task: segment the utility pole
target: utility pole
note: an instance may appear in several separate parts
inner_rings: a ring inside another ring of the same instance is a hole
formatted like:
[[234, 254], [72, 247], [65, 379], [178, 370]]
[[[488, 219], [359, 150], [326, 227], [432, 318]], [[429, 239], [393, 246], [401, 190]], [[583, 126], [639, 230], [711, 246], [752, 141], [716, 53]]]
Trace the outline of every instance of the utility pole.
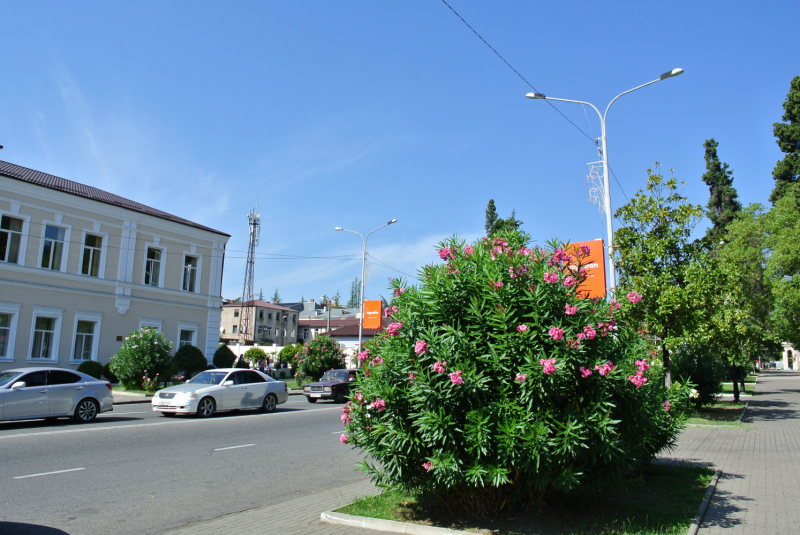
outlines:
[[[257, 206], [248, 214], [249, 232], [249, 243], [245, 273], [241, 310], [242, 314], [240, 320], [240, 335], [243, 345], [247, 345], [248, 338], [254, 340], [253, 334], [251, 331], [255, 329], [255, 313], [256, 309], [254, 301], [254, 278], [255, 250], [259, 242], [260, 232], [260, 215]], [[251, 319], [251, 312], [253, 316]]]

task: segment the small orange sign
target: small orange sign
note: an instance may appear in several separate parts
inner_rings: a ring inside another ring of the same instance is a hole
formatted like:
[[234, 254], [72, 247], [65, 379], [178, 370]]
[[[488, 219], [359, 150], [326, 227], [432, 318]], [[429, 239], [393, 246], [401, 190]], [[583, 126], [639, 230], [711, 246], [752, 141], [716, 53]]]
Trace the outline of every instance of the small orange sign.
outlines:
[[379, 300], [364, 300], [364, 317], [362, 323], [363, 328], [370, 329], [379, 329], [381, 326], [381, 312], [382, 302]]
[[[581, 263], [586, 275], [585, 281], [578, 286], [578, 293], [581, 297], [588, 298], [604, 298], [606, 295], [606, 282], [604, 242], [602, 239], [572, 243], [568, 252], [576, 258], [580, 252], [581, 245], [589, 248], [589, 254], [580, 258]], [[578, 268], [577, 264], [572, 264], [568, 268], [575, 272]]]

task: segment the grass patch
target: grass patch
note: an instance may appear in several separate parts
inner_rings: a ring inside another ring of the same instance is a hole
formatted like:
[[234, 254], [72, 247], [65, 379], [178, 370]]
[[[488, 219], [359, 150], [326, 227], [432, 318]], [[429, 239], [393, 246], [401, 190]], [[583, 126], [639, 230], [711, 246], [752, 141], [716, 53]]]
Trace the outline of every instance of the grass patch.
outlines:
[[[722, 384], [722, 388], [721, 393], [733, 394], [733, 384]], [[755, 390], [755, 385], [747, 384], [746, 382], [745, 387], [745, 394], [752, 394]], [[741, 388], [740, 391], [741, 394]]]
[[456, 517], [449, 514], [435, 498], [431, 501], [421, 494], [391, 490], [376, 496], [364, 497], [338, 510], [342, 513], [471, 531], [488, 535], [681, 535], [685, 534], [697, 511], [715, 471], [706, 468], [660, 465], [652, 465], [645, 469], [639, 482], [623, 490], [606, 488], [592, 492], [584, 491], [566, 496], [550, 495], [539, 508], [523, 509], [511, 506], [491, 518], [474, 518], [462, 515]]
[[705, 406], [697, 410], [693, 410], [690, 414], [687, 423], [692, 424], [719, 425], [738, 425], [738, 421], [744, 408], [745, 404], [741, 402], [737, 403], [732, 401], [722, 401], [717, 403]]

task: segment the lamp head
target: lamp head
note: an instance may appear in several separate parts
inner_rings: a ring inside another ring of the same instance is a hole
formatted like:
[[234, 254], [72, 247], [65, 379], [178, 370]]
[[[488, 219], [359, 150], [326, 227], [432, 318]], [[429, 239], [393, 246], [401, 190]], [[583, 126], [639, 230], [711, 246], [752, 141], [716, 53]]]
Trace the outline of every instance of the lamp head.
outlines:
[[397, 222], [397, 220], [395, 219], [393, 219], [386, 224], [389, 225], [390, 225]]
[[344, 229], [341, 227], [335, 227], [335, 231], [340, 231]]
[[685, 71], [681, 68], [676, 68], [665, 73], [660, 76], [660, 80], [662, 80], [673, 77], [677, 76], [683, 73]]
[[531, 93], [526, 94], [526, 98], [533, 99], [544, 99], [546, 98], [544, 94], [531, 92]]

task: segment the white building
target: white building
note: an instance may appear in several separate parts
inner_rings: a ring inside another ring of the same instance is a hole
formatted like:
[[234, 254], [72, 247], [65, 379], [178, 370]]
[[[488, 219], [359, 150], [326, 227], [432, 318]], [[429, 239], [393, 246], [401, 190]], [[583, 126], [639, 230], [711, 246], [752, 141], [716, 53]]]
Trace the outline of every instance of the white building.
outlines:
[[218, 345], [224, 254], [229, 235], [101, 190], [0, 160], [0, 370], [37, 364], [75, 368], [86, 359], [105, 363], [117, 351], [125, 335], [142, 326], [157, 327], [176, 348], [187, 343], [199, 347], [210, 361]]

